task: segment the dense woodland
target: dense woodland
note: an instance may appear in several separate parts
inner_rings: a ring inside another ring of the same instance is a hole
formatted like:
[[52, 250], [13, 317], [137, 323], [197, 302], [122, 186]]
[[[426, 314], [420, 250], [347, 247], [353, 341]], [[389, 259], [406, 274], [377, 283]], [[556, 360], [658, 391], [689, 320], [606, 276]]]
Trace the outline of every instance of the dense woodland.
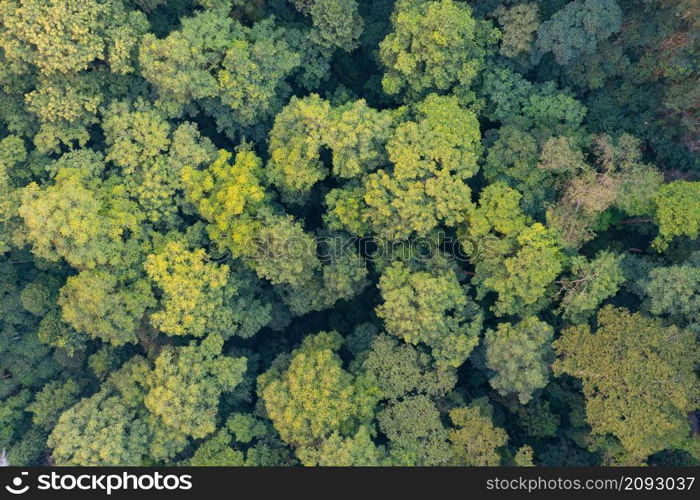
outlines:
[[9, 465], [426, 465], [700, 465], [700, 243], [700, 161], [699, 0], [1, 0], [0, 16], [0, 451]]

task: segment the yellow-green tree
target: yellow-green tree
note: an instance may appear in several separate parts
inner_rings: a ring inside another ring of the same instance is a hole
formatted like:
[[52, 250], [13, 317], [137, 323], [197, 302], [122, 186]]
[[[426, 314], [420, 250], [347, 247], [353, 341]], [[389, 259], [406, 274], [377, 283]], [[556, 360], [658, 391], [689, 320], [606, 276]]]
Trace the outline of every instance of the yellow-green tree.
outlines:
[[567, 374], [581, 379], [586, 400], [586, 419], [595, 434], [610, 434], [615, 436], [633, 459], [643, 460], [653, 453], [666, 449], [684, 449], [698, 456], [697, 444], [689, 436], [688, 412], [697, 407], [700, 394], [696, 370], [700, 357], [694, 333], [674, 326], [665, 326], [661, 321], [607, 305], [598, 314], [598, 326], [594, 333], [588, 325], [568, 327], [553, 345], [558, 357], [553, 367], [556, 374]]

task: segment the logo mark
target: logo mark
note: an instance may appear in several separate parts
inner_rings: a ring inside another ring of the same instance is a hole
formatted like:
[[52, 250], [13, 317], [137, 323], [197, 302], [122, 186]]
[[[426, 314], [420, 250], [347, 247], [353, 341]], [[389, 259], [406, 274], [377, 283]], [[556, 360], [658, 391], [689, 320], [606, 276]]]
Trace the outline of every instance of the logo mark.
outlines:
[[[29, 485], [22, 486], [23, 481], [22, 477], [18, 477], [13, 478], [12, 483], [13, 487], [9, 485], [5, 487], [7, 491], [13, 494], [23, 494], [28, 491]], [[21, 472], [21, 476], [27, 476], [29, 472]]]

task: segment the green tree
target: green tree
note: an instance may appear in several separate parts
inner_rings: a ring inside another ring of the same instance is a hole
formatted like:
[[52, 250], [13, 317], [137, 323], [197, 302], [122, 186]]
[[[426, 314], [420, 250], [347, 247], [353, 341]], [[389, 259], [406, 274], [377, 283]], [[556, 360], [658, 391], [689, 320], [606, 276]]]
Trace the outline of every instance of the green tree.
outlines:
[[220, 334], [226, 338], [236, 333], [248, 337], [270, 322], [270, 307], [252, 295], [255, 290], [246, 284], [253, 278], [243, 273], [237, 275], [231, 272], [228, 265], [218, 265], [209, 261], [203, 249], [188, 251], [182, 243], [174, 241], [167, 244], [159, 253], [148, 255], [144, 266], [148, 276], [161, 292], [160, 307], [149, 316], [152, 325], [168, 335], [189, 335], [200, 337], [212, 333]]
[[278, 357], [270, 369], [258, 378], [257, 391], [271, 420], [283, 441], [295, 447], [308, 447], [320, 440], [329, 439], [335, 432], [342, 436], [352, 436], [362, 424], [369, 423], [373, 417], [378, 391], [368, 377], [354, 376], [343, 369], [341, 360], [337, 353], [342, 343], [342, 337], [334, 332], [323, 332], [306, 338], [301, 346], [290, 354]]
[[492, 309], [498, 317], [508, 314], [530, 315], [542, 309], [550, 299], [550, 290], [562, 269], [565, 258], [556, 233], [538, 222], [532, 223], [519, 206], [522, 194], [498, 182], [488, 186], [481, 194], [478, 206], [471, 207], [467, 215], [467, 224], [462, 234], [467, 240], [480, 242], [485, 250], [471, 257], [476, 263], [476, 273], [474, 281], [477, 287], [477, 299], [481, 299], [489, 292], [497, 292], [497, 300]]
[[391, 95], [406, 93], [410, 99], [434, 91], [446, 92], [454, 88], [465, 92], [483, 67], [488, 46], [498, 41], [499, 32], [489, 22], [474, 20], [470, 6], [450, 0], [431, 1], [427, 0], [398, 0], [391, 18], [393, 30], [380, 44], [380, 60], [387, 69], [382, 81], [384, 91]]
[[269, 148], [271, 160], [267, 170], [269, 181], [279, 188], [286, 199], [295, 200], [295, 195], [306, 193], [319, 181], [325, 178], [328, 173], [320, 157], [322, 148], [325, 144], [324, 133], [329, 124], [331, 109], [331, 104], [314, 94], [302, 99], [293, 97], [285, 108], [276, 116], [274, 125], [270, 135]]
[[470, 204], [471, 191], [466, 181], [478, 171], [477, 159], [481, 151], [479, 127], [474, 113], [461, 107], [456, 97], [445, 97], [432, 94], [417, 106], [416, 121], [408, 121], [398, 125], [386, 148], [393, 168], [381, 169], [364, 177], [362, 188], [350, 186], [340, 193], [331, 191], [327, 201], [333, 228], [364, 228], [364, 223], [369, 222], [373, 232], [392, 240], [404, 239], [414, 234], [424, 236], [442, 223], [452, 227], [463, 221], [465, 208]]
[[407, 397], [388, 406], [378, 413], [377, 418], [381, 432], [389, 439], [388, 449], [390, 464], [400, 466], [436, 466], [449, 464], [452, 459], [452, 454], [448, 440], [448, 431], [442, 423], [439, 410], [435, 407], [434, 403], [424, 395], [417, 395]]
[[550, 345], [554, 335], [552, 327], [534, 317], [527, 317], [515, 324], [507, 323], [500, 323], [496, 330], [487, 329], [484, 340], [487, 366], [496, 373], [490, 380], [491, 386], [504, 396], [511, 394], [517, 394], [520, 403], [525, 405], [531, 400], [533, 392], [546, 386], [549, 379], [549, 366], [553, 358], [553, 354]]
[[154, 369], [148, 380], [149, 389], [144, 399], [145, 406], [167, 426], [182, 434], [196, 439], [204, 437], [216, 431], [216, 417], [222, 393], [232, 391], [242, 380], [247, 367], [247, 358], [233, 358], [222, 354], [223, 340], [221, 336], [211, 333], [198, 345], [194, 342], [187, 346], [175, 348], [166, 347], [156, 360]]
[[368, 352], [362, 364], [362, 368], [369, 374], [375, 377], [384, 398], [394, 400], [412, 394], [425, 394], [432, 397], [443, 395], [453, 388], [457, 381], [456, 374], [452, 368], [436, 368], [431, 356], [422, 350], [409, 344], [405, 344], [390, 336], [382, 334], [375, 337]]
[[379, 466], [384, 464], [386, 459], [384, 448], [375, 444], [372, 439], [372, 435], [366, 426], [361, 426], [353, 437], [342, 437], [336, 432], [322, 443], [320, 449], [300, 449], [300, 457], [303, 465], [308, 466], [334, 467], [343, 466], [347, 467], [370, 466]]
[[667, 315], [675, 324], [684, 325], [694, 325], [695, 328], [700, 327], [700, 269], [697, 265], [686, 264], [666, 267], [658, 267], [651, 270], [647, 280], [642, 281], [641, 285], [646, 295], [645, 305], [653, 315]]
[[54, 381], [47, 384], [36, 394], [36, 398], [31, 404], [27, 406], [27, 410], [32, 413], [33, 422], [47, 431], [51, 431], [55, 426], [59, 418], [64, 411], [76, 403], [81, 392], [81, 385], [73, 379], [69, 379], [64, 382], [58, 381]]
[[281, 107], [284, 99], [291, 92], [285, 80], [301, 63], [300, 55], [287, 43], [285, 30], [276, 28], [271, 19], [264, 20], [247, 27], [232, 19], [219, 9], [201, 11], [193, 17], [182, 19], [181, 28], [160, 40], [150, 33], [144, 36], [140, 46], [139, 60], [143, 76], [158, 90], [159, 98], [156, 102], [168, 115], [179, 115], [189, 106], [197, 104], [215, 117], [219, 129], [230, 135], [261, 120], [272, 117]]
[[700, 233], [700, 182], [676, 181], [671, 183], [663, 185], [658, 191], [655, 201], [656, 208], [655, 213], [655, 218], [659, 227], [659, 234], [652, 244], [657, 250], [662, 251], [666, 249], [673, 238], [680, 236], [686, 236], [692, 239], [697, 238]]
[[134, 204], [126, 198], [122, 187], [100, 182], [89, 173], [72, 168], [63, 168], [58, 171], [52, 184], [42, 187], [33, 182], [23, 188], [18, 213], [23, 219], [27, 238], [35, 255], [53, 262], [63, 258], [72, 266], [78, 269], [92, 269], [99, 265], [118, 265], [124, 261], [126, 248], [124, 241], [128, 234], [138, 235], [141, 231], [142, 214]]
[[700, 359], [694, 334], [674, 326], [665, 326], [658, 320], [645, 317], [638, 313], [632, 314], [623, 309], [606, 306], [598, 313], [598, 327], [594, 334], [588, 325], [568, 327], [553, 345], [559, 357], [553, 367], [556, 374], [568, 374], [581, 379], [586, 400], [586, 417], [594, 434], [613, 434], [631, 456], [643, 460], [651, 454], [664, 449], [690, 448], [689, 427], [687, 413], [697, 406], [700, 396], [695, 370]]
[[69, 277], [58, 298], [62, 319], [76, 330], [117, 346], [139, 342], [138, 331], [142, 328], [146, 310], [155, 306], [156, 302], [148, 282], [144, 279], [129, 281], [120, 280], [116, 275], [105, 270], [96, 269], [83, 271], [77, 275]]
[[378, 316], [383, 319], [387, 332], [403, 339], [406, 343], [414, 345], [420, 343], [429, 346], [438, 366], [458, 367], [465, 361], [477, 344], [483, 317], [479, 308], [469, 297], [452, 270], [437, 274], [424, 271], [412, 271], [409, 266], [400, 262], [395, 262], [382, 273], [379, 284], [383, 302], [376, 310]]
[[606, 251], [601, 251], [594, 259], [589, 260], [582, 256], [575, 256], [570, 261], [570, 273], [559, 281], [561, 288], [559, 294], [561, 298], [561, 308], [564, 317], [575, 322], [582, 322], [592, 315], [604, 300], [616, 294], [624, 278], [621, 266], [622, 256]]
[[312, 33], [313, 38], [323, 47], [337, 47], [350, 52], [359, 45], [358, 40], [362, 32], [364, 23], [358, 12], [358, 3], [354, 0], [314, 0], [309, 10], [313, 23], [314, 29]]
[[558, 64], [566, 65], [573, 59], [594, 53], [599, 42], [606, 39], [620, 30], [622, 19], [622, 12], [616, 0], [575, 0], [567, 4], [539, 26], [536, 45], [540, 54], [552, 52]]
[[501, 6], [494, 13], [501, 27], [502, 37], [500, 51], [501, 54], [507, 57], [514, 57], [524, 53], [531, 53], [536, 32], [539, 26], [538, 4], [534, 2], [517, 4], [511, 7]]
[[456, 408], [449, 412], [450, 419], [455, 427], [449, 430], [449, 438], [454, 456], [455, 465], [466, 466], [498, 466], [501, 462], [501, 458], [498, 452], [499, 448], [505, 446], [508, 440], [508, 436], [505, 430], [494, 426], [489, 411], [479, 404], [473, 404], [472, 406]]
[[[99, 392], [88, 398], [83, 399], [63, 413], [49, 436], [47, 443], [52, 450], [52, 457], [58, 465], [100, 466], [111, 465], [142, 465], [150, 454], [149, 445], [154, 439], [154, 430], [142, 405], [144, 392], [145, 377], [149, 376], [149, 367], [144, 358], [135, 357], [118, 370], [113, 372], [107, 381], [102, 384]], [[174, 451], [180, 451], [185, 443], [173, 440], [168, 447]]]
[[202, 443], [195, 451], [188, 465], [199, 467], [205, 466], [212, 467], [243, 466], [245, 462], [245, 457], [243, 453], [231, 446], [231, 435], [224, 428]]

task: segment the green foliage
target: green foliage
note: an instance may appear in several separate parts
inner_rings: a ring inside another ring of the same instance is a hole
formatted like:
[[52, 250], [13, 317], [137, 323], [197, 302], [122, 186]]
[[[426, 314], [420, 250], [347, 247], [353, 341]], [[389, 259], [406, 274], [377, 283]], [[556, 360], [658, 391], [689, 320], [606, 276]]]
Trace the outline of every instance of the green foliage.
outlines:
[[508, 434], [502, 429], [494, 426], [489, 411], [479, 404], [470, 406], [455, 408], [449, 412], [450, 419], [455, 426], [449, 433], [449, 438], [454, 455], [455, 465], [466, 466], [500, 466], [501, 458], [497, 450], [508, 442]]
[[694, 333], [674, 326], [665, 326], [659, 321], [607, 305], [598, 315], [598, 327], [594, 335], [588, 325], [569, 327], [553, 345], [559, 357], [554, 366], [555, 373], [565, 373], [582, 379], [586, 402], [587, 420], [595, 434], [613, 434], [631, 456], [642, 459], [662, 449], [688, 447], [690, 443], [687, 413], [697, 406], [700, 396], [697, 377], [694, 371], [700, 358]]
[[103, 385], [100, 391], [91, 397], [83, 399], [63, 413], [49, 436], [47, 444], [53, 449], [52, 455], [58, 465], [108, 465], [112, 464], [141, 465], [148, 451], [149, 441], [153, 434], [146, 417], [139, 408], [139, 404], [143, 397], [142, 376], [148, 369], [143, 358], [135, 357], [129, 363], [113, 373], [107, 383]]
[[602, 251], [594, 259], [588, 260], [582, 256], [574, 256], [570, 262], [570, 276], [563, 278], [560, 282], [561, 307], [563, 312], [563, 316], [575, 322], [581, 322], [593, 314], [604, 300], [616, 294], [624, 278], [621, 268], [622, 257], [611, 252]]
[[660, 187], [655, 200], [656, 209], [655, 216], [659, 229], [659, 234], [653, 243], [654, 247], [661, 251], [665, 250], [672, 239], [679, 236], [686, 236], [690, 238], [697, 238], [700, 233], [700, 182], [676, 181]]
[[[188, 335], [199, 337], [215, 332], [227, 338], [236, 332], [247, 338], [270, 321], [270, 307], [256, 298], [251, 290], [246, 289], [250, 277], [243, 273], [238, 276], [232, 273], [227, 265], [219, 265], [209, 262], [205, 251], [201, 249], [191, 252], [187, 251], [182, 243], [170, 241], [160, 253], [148, 255], [144, 266], [149, 277], [161, 292], [161, 307], [150, 315], [150, 322], [157, 329], [169, 335]], [[243, 297], [240, 292], [247, 292]]]
[[515, 466], [526, 467], [534, 466], [534, 459], [532, 446], [525, 445], [518, 449], [514, 457]]
[[38, 257], [52, 261], [58, 261], [62, 258], [76, 269], [92, 269], [99, 265], [118, 265], [126, 259], [124, 240], [131, 234], [139, 234], [142, 217], [135, 204], [127, 198], [123, 186], [98, 182], [87, 169], [96, 165], [85, 164], [81, 161], [94, 161], [100, 157], [92, 154], [76, 154], [70, 158], [80, 164], [80, 169], [67, 166], [59, 169], [52, 184], [42, 187], [33, 182], [23, 188], [18, 213], [22, 217], [26, 231], [26, 238], [31, 243], [33, 253]]
[[649, 273], [648, 280], [640, 282], [648, 299], [645, 303], [652, 314], [659, 315], [666, 315], [676, 323], [681, 325], [694, 324], [700, 326], [700, 268], [696, 265], [680, 265], [676, 266], [654, 268]]
[[324, 135], [331, 109], [330, 104], [316, 95], [303, 99], [292, 98], [290, 102], [275, 119], [275, 123], [271, 132], [269, 145], [271, 161], [269, 168], [268, 177], [272, 183], [280, 188], [283, 194], [290, 197], [297, 191], [304, 192], [310, 190], [313, 185], [324, 178], [328, 174], [320, 158], [320, 151], [324, 144]]
[[550, 403], [546, 400], [538, 399], [534, 399], [526, 406], [521, 409], [518, 414], [519, 424], [528, 436], [536, 438], [543, 438], [555, 436], [560, 424], [560, 419], [558, 415], [552, 412]]
[[258, 378], [258, 393], [265, 406], [266, 411], [283, 441], [298, 448], [310, 447], [318, 440], [330, 439], [332, 435], [352, 436], [361, 424], [369, 422], [373, 417], [378, 391], [369, 378], [361, 376], [354, 376], [343, 369], [341, 360], [336, 352], [342, 343], [342, 338], [337, 332], [323, 332], [306, 338], [301, 347], [276, 360], [270, 369]]
[[337, 47], [350, 52], [358, 46], [358, 40], [362, 32], [364, 23], [358, 12], [358, 3], [354, 0], [314, 0], [309, 12], [313, 22], [314, 29], [312, 35], [322, 47]]
[[190, 102], [195, 102], [214, 115], [219, 129], [231, 134], [243, 127], [250, 127], [264, 116], [271, 117], [281, 106], [281, 101], [290, 92], [285, 80], [301, 63], [301, 56], [290, 47], [284, 30], [277, 29], [271, 19], [260, 22], [249, 28], [227, 17], [219, 9], [211, 9], [182, 20], [182, 27], [161, 40], [149, 33], [143, 37], [140, 47], [139, 59], [143, 75], [160, 93], [156, 104], [169, 114], [180, 114]]
[[406, 343], [415, 345], [421, 343], [430, 347], [438, 365], [457, 367], [465, 361], [478, 342], [478, 335], [481, 328], [482, 314], [480, 310], [468, 296], [452, 270], [437, 275], [423, 271], [412, 272], [410, 268], [400, 262], [395, 262], [385, 270], [378, 284], [384, 301], [377, 309], [377, 315], [383, 319], [387, 332], [403, 339]]
[[142, 326], [146, 309], [156, 305], [149, 283], [143, 279], [130, 283], [121, 283], [115, 275], [103, 270], [86, 270], [75, 276], [69, 277], [59, 296], [58, 303], [61, 308], [61, 318], [77, 331], [105, 341], [117, 346], [138, 341], [138, 331]]
[[388, 450], [391, 464], [401, 466], [430, 466], [447, 465], [452, 461], [452, 453], [448, 440], [448, 431], [441, 422], [440, 413], [433, 403], [425, 395], [417, 395], [405, 398], [386, 407], [377, 416], [380, 430], [389, 440]]
[[222, 392], [230, 392], [242, 381], [247, 365], [247, 358], [234, 358], [222, 355], [223, 339], [215, 334], [211, 334], [198, 345], [192, 343], [188, 346], [176, 348], [165, 348], [156, 360], [154, 369], [149, 380], [150, 391], [145, 395], [144, 404], [153, 414], [159, 416], [165, 424], [180, 433], [196, 438], [202, 438], [215, 431], [218, 405]]
[[336, 432], [321, 444], [321, 448], [317, 450], [304, 449], [300, 452], [302, 464], [308, 466], [343, 466], [350, 467], [383, 465], [385, 460], [384, 449], [374, 444], [371, 434], [366, 426], [361, 426], [354, 436], [343, 438]]
[[33, 423], [43, 428], [44, 430], [49, 431], [55, 426], [61, 414], [68, 408], [77, 402], [78, 397], [81, 392], [81, 386], [75, 381], [70, 379], [63, 383], [57, 381], [51, 382], [43, 387], [41, 391], [37, 393], [35, 401], [28, 406], [27, 410], [33, 414]]
[[383, 334], [375, 337], [371, 344], [371, 348], [362, 364], [363, 369], [375, 378], [384, 398], [394, 400], [414, 393], [425, 394], [431, 396], [442, 396], [456, 384], [456, 373], [450, 368], [436, 368], [430, 355], [411, 345], [402, 343], [387, 335]]
[[544, 387], [548, 383], [549, 375], [549, 365], [553, 356], [550, 346], [554, 333], [552, 328], [546, 323], [539, 320], [535, 317], [528, 317], [515, 324], [507, 323], [500, 323], [496, 330], [487, 330], [485, 336], [486, 359], [488, 368], [496, 372], [495, 376], [490, 379], [491, 386], [504, 396], [514, 393], [518, 396], [520, 403], [524, 405], [528, 403], [532, 397], [533, 392]]
[[230, 446], [231, 436], [226, 430], [220, 430], [212, 437], [203, 442], [194, 453], [190, 461], [190, 465], [199, 467], [204, 466], [214, 467], [237, 466], [241, 466], [245, 463], [245, 458], [242, 452]]
[[467, 90], [477, 75], [483, 68], [487, 47], [497, 41], [499, 33], [490, 23], [473, 19], [470, 6], [450, 0], [398, 0], [392, 15], [392, 30], [380, 44], [380, 58], [387, 70], [382, 80], [384, 91], [391, 95], [405, 93], [412, 98], [434, 91], [448, 91], [456, 87], [460, 92]]
[[697, 173], [700, 162], [697, 0], [477, 0], [83, 0], [1, 0], [0, 5], [0, 462], [15, 466], [533, 466], [694, 465], [700, 458], [697, 430], [700, 315], [700, 191]]
[[507, 57], [515, 57], [522, 53], [527, 53], [531, 52], [536, 33], [539, 26], [538, 6], [535, 2], [517, 4], [511, 7], [500, 6], [494, 13], [501, 27], [502, 35], [500, 53]]
[[472, 257], [476, 262], [477, 299], [482, 298], [489, 292], [496, 292], [498, 297], [492, 309], [497, 316], [512, 314], [526, 315], [535, 313], [546, 305], [550, 289], [561, 270], [565, 259], [556, 233], [538, 222], [530, 224], [531, 220], [519, 206], [522, 195], [499, 181], [488, 186], [481, 194], [478, 206], [472, 206], [468, 212], [466, 229], [463, 234], [470, 240], [476, 240], [486, 247], [486, 251]]
[[593, 54], [596, 49], [598, 43], [620, 30], [622, 19], [622, 12], [616, 0], [577, 0], [568, 3], [548, 20], [543, 22], [540, 26], [537, 33], [537, 49], [542, 54], [552, 52], [558, 64], [566, 65], [574, 58]]
[[399, 124], [385, 148], [394, 168], [381, 169], [364, 177], [363, 187], [349, 187], [340, 192], [331, 192], [327, 200], [332, 228], [346, 228], [354, 233], [363, 234], [367, 222], [375, 233], [392, 240], [404, 239], [414, 234], [424, 236], [441, 224], [454, 226], [463, 221], [464, 210], [469, 204], [471, 190], [465, 181], [477, 173], [477, 158], [481, 151], [478, 122], [472, 112], [461, 107], [456, 97], [444, 97], [432, 94], [418, 105], [416, 120]]

